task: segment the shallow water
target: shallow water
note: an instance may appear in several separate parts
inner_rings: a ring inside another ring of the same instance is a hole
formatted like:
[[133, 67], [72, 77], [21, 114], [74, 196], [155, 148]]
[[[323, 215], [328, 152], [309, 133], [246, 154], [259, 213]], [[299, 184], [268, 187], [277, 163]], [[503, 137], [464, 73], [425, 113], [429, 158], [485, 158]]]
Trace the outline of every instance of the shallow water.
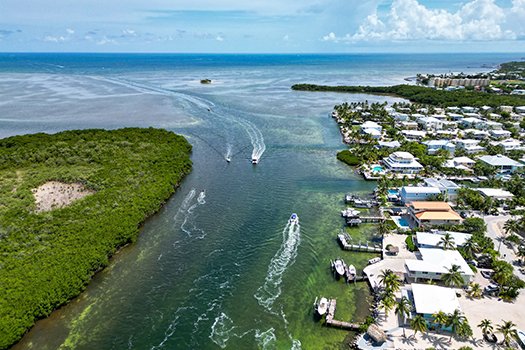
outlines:
[[[345, 192], [368, 195], [376, 183], [364, 181], [350, 168], [335, 159], [336, 152], [346, 147], [341, 143], [337, 125], [328, 115], [334, 105], [347, 101], [402, 101], [396, 98], [354, 94], [296, 92], [289, 89], [292, 84], [304, 82], [328, 84], [378, 84], [402, 83], [404, 77], [430, 71], [467, 70], [472, 66], [515, 59], [512, 55], [422, 56], [348, 56], [345, 60], [338, 56], [235, 56], [199, 55], [168, 56], [134, 55], [44, 55], [0, 56], [0, 136], [81, 128], [115, 128], [127, 126], [160, 127], [182, 134], [195, 146], [192, 156], [195, 168], [184, 180], [176, 194], [160, 211], [144, 225], [137, 240], [114, 255], [108, 268], [96, 275], [86, 291], [72, 302], [38, 323], [13, 349], [299, 349], [340, 349], [351, 340], [352, 333], [326, 327], [315, 317], [312, 305], [317, 295], [338, 298], [336, 319], [359, 322], [368, 314], [369, 289], [365, 283], [349, 285], [334, 279], [330, 271], [330, 259], [341, 257], [361, 271], [373, 254], [340, 251], [335, 235], [346, 226], [340, 215]], [[379, 243], [374, 225], [364, 225], [358, 229], [348, 229], [355, 241]], [[288, 219], [294, 211], [299, 217], [299, 225], [289, 225]], [[252, 155], [260, 156], [260, 163], [254, 167], [250, 162]], [[212, 78], [212, 84], [201, 85], [199, 79]]]

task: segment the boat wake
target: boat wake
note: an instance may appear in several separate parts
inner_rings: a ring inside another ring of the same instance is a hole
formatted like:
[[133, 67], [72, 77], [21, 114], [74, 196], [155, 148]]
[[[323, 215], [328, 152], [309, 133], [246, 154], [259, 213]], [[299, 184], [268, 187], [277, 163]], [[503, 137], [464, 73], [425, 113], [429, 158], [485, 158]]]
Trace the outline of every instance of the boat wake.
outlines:
[[212, 330], [210, 337], [211, 340], [222, 348], [226, 348], [226, 343], [229, 339], [231, 332], [235, 327], [233, 326], [233, 322], [226, 314], [222, 313], [216, 318], [211, 328]]
[[280, 285], [282, 281], [282, 277], [284, 273], [295, 261], [297, 254], [297, 250], [300, 243], [300, 226], [297, 221], [297, 224], [288, 222], [282, 233], [283, 237], [283, 241], [280, 248], [272, 259], [269, 265], [267, 274], [264, 285], [259, 288], [254, 296], [258, 301], [260, 305], [264, 306], [269, 311], [271, 311], [274, 301], [278, 298], [281, 293]]
[[[184, 232], [190, 237], [191, 237], [196, 233], [200, 234], [199, 238], [204, 238], [205, 232], [197, 227], [194, 222], [193, 210], [199, 206], [203, 205], [207, 202], [205, 200], [206, 194], [204, 190], [198, 194], [196, 203], [190, 205], [193, 199], [196, 195], [196, 190], [192, 188], [182, 203], [174, 217], [174, 221], [175, 223], [179, 222], [179, 218], [181, 218], [182, 222], [180, 229]], [[193, 227], [187, 228], [192, 225]]]

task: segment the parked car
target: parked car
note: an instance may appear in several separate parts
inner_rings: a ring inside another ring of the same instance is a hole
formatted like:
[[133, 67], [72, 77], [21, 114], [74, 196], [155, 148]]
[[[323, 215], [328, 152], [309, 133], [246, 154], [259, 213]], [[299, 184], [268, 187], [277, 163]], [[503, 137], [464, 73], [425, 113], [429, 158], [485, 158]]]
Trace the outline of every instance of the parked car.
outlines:
[[491, 292], [496, 291], [500, 288], [496, 285], [492, 285], [492, 284], [488, 286], [487, 286], [484, 288], [486, 292]]
[[465, 212], [460, 212], [461, 219], [462, 218], [464, 219], [467, 218], [467, 213]]
[[477, 262], [475, 261], [467, 261], [467, 264], [477, 267]]
[[488, 271], [484, 270], [479, 272], [481, 273], [481, 274], [484, 278], [491, 279], [494, 273], [493, 271]]

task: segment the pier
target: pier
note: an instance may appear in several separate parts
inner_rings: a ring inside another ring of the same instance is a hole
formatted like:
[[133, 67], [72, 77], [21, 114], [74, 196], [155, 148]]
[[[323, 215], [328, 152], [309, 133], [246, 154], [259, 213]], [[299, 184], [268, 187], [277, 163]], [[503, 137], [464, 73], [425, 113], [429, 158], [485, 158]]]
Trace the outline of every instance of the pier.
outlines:
[[338, 320], [334, 320], [334, 318], [336, 307], [337, 300], [335, 299], [331, 299], [329, 303], [329, 307], [326, 318], [326, 324], [329, 326], [352, 330], [359, 330], [359, 324], [355, 324], [347, 322], [340, 321]]
[[360, 241], [358, 245], [348, 243], [351, 239], [348, 234], [344, 233], [342, 233], [338, 235], [338, 239], [344, 250], [359, 251], [369, 252], [374, 253], [380, 253], [382, 252], [382, 248], [378, 246], [369, 246], [368, 241], [366, 244], [362, 244]]
[[360, 217], [361, 221], [366, 223], [368, 222], [373, 223], [377, 223], [386, 220], [386, 217], [382, 216], [368, 216], [364, 217]]

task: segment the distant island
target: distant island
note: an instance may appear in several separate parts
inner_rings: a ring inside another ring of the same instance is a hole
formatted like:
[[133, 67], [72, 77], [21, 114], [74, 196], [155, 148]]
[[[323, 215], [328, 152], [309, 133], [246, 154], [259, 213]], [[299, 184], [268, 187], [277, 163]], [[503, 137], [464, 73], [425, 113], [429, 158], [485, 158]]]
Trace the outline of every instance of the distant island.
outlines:
[[95, 273], [107, 266], [109, 257], [120, 247], [135, 240], [139, 228], [145, 219], [157, 212], [161, 205], [174, 193], [183, 177], [190, 172], [192, 165], [190, 158], [192, 147], [183, 137], [166, 130], [149, 128], [125, 128], [116, 130], [72, 130], [51, 135], [42, 133], [11, 137], [0, 140], [0, 285], [0, 348], [4, 349], [17, 342], [36, 320], [46, 316], [81, 293]]
[[210, 84], [212, 81], [209, 79], [203, 79], [199, 81], [202, 83], [200, 84]]

